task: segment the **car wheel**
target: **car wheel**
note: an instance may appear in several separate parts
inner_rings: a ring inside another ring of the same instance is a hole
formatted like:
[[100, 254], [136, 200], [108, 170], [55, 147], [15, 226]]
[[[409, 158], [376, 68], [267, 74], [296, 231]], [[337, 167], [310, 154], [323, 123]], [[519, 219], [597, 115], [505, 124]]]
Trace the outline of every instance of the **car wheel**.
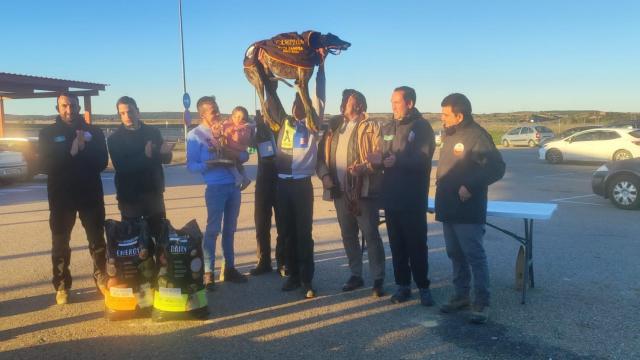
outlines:
[[536, 145], [535, 141], [531, 140], [529, 140], [528, 145], [528, 146], [532, 148], [536, 146]]
[[612, 159], [615, 161], [628, 159], [632, 158], [632, 154], [629, 151], [625, 150], [617, 150], [613, 155]]
[[510, 145], [509, 141], [505, 139], [502, 142], [503, 147], [509, 147]]
[[630, 175], [619, 175], [609, 182], [608, 193], [610, 201], [618, 208], [627, 210], [636, 209], [640, 204], [640, 198], [638, 193], [640, 189], [640, 179]]
[[548, 162], [552, 164], [558, 164], [562, 162], [563, 158], [562, 154], [559, 150], [555, 149], [551, 149], [546, 152], [546, 153], [545, 157]]

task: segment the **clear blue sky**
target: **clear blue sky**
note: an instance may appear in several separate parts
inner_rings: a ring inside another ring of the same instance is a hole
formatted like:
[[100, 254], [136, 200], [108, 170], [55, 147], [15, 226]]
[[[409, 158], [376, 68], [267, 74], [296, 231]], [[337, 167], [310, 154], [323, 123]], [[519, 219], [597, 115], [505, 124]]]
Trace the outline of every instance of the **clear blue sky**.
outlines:
[[[340, 1], [229, 1], [183, 0], [187, 86], [193, 100], [204, 95], [216, 94], [223, 112], [228, 112], [237, 104], [254, 110], [254, 91], [243, 75], [241, 61], [249, 43], [283, 32], [313, 30], [334, 33], [353, 44], [349, 50], [327, 60], [327, 113], [337, 113], [341, 89], [348, 87], [359, 89], [367, 96], [370, 112], [390, 112], [390, 93], [395, 86], [410, 85], [418, 91], [417, 107], [422, 111], [437, 112], [442, 98], [453, 91], [468, 94], [477, 113], [491, 112], [594, 109], [606, 111], [640, 111], [640, 1], [545, 0], [535, 1]], [[114, 103], [119, 96], [128, 95], [136, 99], [142, 111], [182, 111], [182, 88], [178, 18], [178, 0], [46, 1], [0, 1], [0, 21], [3, 31], [0, 55], [0, 71], [103, 83], [111, 85], [93, 103], [94, 113], [115, 113]], [[6, 112], [12, 114], [50, 114], [55, 113], [53, 99], [5, 101]], [[282, 89], [284, 101], [290, 102], [292, 90]]]

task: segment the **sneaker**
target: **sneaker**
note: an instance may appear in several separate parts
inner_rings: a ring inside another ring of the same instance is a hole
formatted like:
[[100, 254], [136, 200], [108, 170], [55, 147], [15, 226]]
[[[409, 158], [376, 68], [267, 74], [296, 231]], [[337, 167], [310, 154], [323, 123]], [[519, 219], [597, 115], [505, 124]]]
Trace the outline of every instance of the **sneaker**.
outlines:
[[424, 306], [429, 307], [434, 305], [434, 301], [432, 297], [431, 292], [429, 288], [421, 288], [419, 289], [420, 301], [421, 305]]
[[215, 291], [214, 290], [214, 284], [215, 286], [214, 278], [211, 272], [205, 272], [204, 275], [204, 283], [205, 289], [209, 292]]
[[251, 180], [249, 178], [245, 177], [239, 185], [240, 191], [242, 191], [246, 189], [251, 183]]
[[489, 317], [489, 306], [487, 305], [474, 304], [471, 311], [469, 320], [471, 323], [478, 324], [484, 324], [488, 321]]
[[56, 293], [56, 304], [59, 305], [63, 305], [68, 304], [69, 291], [66, 289], [62, 289], [64, 290], [58, 290]]
[[352, 275], [342, 287], [342, 291], [346, 292], [348, 291], [352, 291], [363, 286], [364, 286], [364, 282], [362, 278], [363, 277]]
[[284, 265], [279, 265], [278, 268], [278, 272], [281, 277], [285, 277], [289, 276], [289, 273], [287, 267]]
[[307, 283], [303, 284], [303, 289], [306, 300], [307, 299], [315, 298], [316, 296], [316, 292], [313, 288], [311, 283]]
[[261, 262], [259, 262], [256, 266], [256, 267], [250, 270], [250, 275], [254, 276], [258, 276], [264, 274], [269, 273], [273, 271], [273, 269], [270, 264]]
[[301, 282], [299, 278], [295, 277], [288, 277], [282, 287], [282, 291], [291, 291], [296, 289], [300, 287], [301, 286]]
[[224, 281], [226, 282], [239, 283], [246, 283], [248, 280], [246, 276], [242, 274], [235, 268], [225, 268], [224, 273]]
[[375, 297], [382, 297], [386, 294], [385, 293], [383, 285], [383, 279], [378, 279], [374, 281], [374, 284], [372, 290], [372, 295]]
[[390, 301], [395, 304], [401, 303], [405, 302], [411, 298], [411, 291], [409, 287], [407, 286], [399, 286], [396, 292], [391, 296]]
[[467, 309], [470, 305], [470, 300], [469, 296], [454, 296], [449, 299], [448, 303], [445, 304], [440, 307], [440, 311], [443, 313], [452, 313], [461, 310]]

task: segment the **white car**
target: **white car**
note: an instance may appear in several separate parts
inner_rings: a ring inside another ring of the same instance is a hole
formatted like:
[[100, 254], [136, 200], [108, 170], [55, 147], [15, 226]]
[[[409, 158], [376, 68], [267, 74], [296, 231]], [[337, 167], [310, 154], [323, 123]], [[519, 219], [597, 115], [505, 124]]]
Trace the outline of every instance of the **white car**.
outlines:
[[547, 142], [539, 150], [539, 158], [553, 164], [560, 163], [564, 161], [602, 161], [619, 160], [640, 157], [640, 129], [598, 128], [579, 132], [565, 138]]
[[23, 157], [22, 153], [18, 152], [8, 151], [0, 151], [0, 182], [10, 182], [25, 179], [28, 173], [27, 164]]
[[434, 130], [435, 141], [435, 145], [438, 147], [442, 145], [442, 136], [444, 133], [444, 131], [442, 130], [436, 130], [435, 132]]

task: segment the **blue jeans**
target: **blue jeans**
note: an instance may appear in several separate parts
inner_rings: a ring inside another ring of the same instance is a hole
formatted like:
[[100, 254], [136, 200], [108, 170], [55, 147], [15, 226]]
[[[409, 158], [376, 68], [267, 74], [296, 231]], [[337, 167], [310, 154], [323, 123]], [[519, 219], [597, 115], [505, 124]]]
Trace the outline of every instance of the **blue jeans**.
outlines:
[[489, 283], [489, 275], [487, 258], [483, 245], [483, 236], [485, 232], [485, 224], [459, 224], [443, 222], [443, 232], [446, 245], [447, 255], [451, 259], [453, 268], [453, 281], [457, 296], [469, 296], [470, 290], [471, 277], [473, 273], [473, 284], [475, 295], [474, 303], [487, 306], [490, 300]]
[[205, 267], [205, 272], [213, 272], [215, 268], [215, 254], [217, 238], [222, 228], [222, 239], [221, 243], [226, 267], [230, 268], [234, 267], [234, 236], [237, 226], [237, 219], [240, 211], [241, 195], [239, 188], [233, 183], [228, 184], [216, 185], [207, 185], [205, 193], [205, 198], [207, 209], [207, 223], [204, 238], [203, 248]]

